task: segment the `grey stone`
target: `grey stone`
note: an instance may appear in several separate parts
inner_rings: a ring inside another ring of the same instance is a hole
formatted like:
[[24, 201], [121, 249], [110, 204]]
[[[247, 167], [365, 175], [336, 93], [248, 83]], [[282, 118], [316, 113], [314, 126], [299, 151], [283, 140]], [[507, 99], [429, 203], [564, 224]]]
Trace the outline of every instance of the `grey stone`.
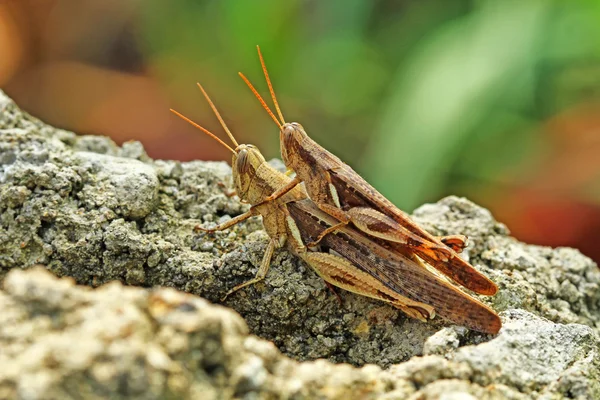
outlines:
[[148, 215], [155, 207], [158, 195], [158, 180], [155, 170], [149, 165], [136, 160], [88, 152], [77, 152], [77, 156], [80, 168], [89, 173], [88, 178], [78, 196], [82, 206], [88, 209], [109, 208], [117, 214], [129, 219], [139, 219]]
[[[342, 306], [312, 270], [284, 250], [276, 252], [266, 280], [233, 295], [224, 303], [242, 315], [245, 321], [224, 308], [208, 306], [198, 295], [218, 304], [227, 290], [255, 275], [268, 240], [257, 217], [227, 231], [209, 234], [193, 232], [194, 225], [217, 223], [248, 210], [231, 192], [230, 169], [226, 163], [155, 161], [148, 158], [140, 144], [132, 143], [120, 148], [107, 138], [75, 135], [46, 125], [23, 112], [0, 91], [0, 279], [13, 270], [5, 280], [0, 317], [0, 398], [73, 398], [77, 392], [96, 398], [291, 398], [457, 398], [518, 399], [599, 398], [600, 271], [591, 260], [572, 249], [554, 249], [520, 243], [486, 210], [463, 198], [449, 197], [414, 211], [415, 219], [434, 234], [463, 233], [471, 238], [464, 257], [499, 285], [499, 295], [481, 299], [501, 313], [505, 326], [496, 337], [471, 332], [438, 319], [426, 324], [406, 318], [400, 311], [374, 301], [339, 290]], [[18, 270], [40, 264], [57, 276], [71, 277], [75, 282], [92, 288], [114, 282], [96, 290], [74, 286], [72, 280], [57, 280], [38, 270], [24, 273]], [[165, 286], [190, 293], [122, 287], [114, 281], [145, 287]], [[273, 343], [249, 335], [248, 331]]]
[[448, 327], [440, 330], [428, 338], [424, 343], [423, 354], [428, 355], [436, 354], [440, 355], [444, 355], [452, 352], [460, 346], [460, 340], [464, 338], [467, 332], [467, 329], [460, 327]]
[[556, 324], [523, 310], [509, 310], [503, 313], [503, 328], [497, 337], [485, 343], [460, 348], [450, 358], [454, 361], [463, 362], [470, 366], [476, 376], [474, 381], [482, 385], [499, 383], [516, 388], [523, 393], [544, 392], [549, 385], [561, 381], [563, 374], [571, 374], [567, 371], [574, 363], [589, 360], [579, 372], [590, 377], [595, 377], [595, 382], [590, 382], [583, 394], [600, 393], [600, 343], [597, 332], [588, 326], [577, 324]]

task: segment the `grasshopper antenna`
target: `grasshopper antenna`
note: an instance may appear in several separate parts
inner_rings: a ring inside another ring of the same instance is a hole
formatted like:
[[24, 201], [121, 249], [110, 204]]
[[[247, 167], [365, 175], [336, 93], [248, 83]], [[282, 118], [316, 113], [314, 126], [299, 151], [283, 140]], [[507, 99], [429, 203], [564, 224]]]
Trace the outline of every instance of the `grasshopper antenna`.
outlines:
[[211, 107], [213, 111], [216, 115], [222, 126], [229, 137], [233, 143], [236, 147], [236, 149], [239, 145], [231, 132], [228, 128], [216, 107], [200, 83], [196, 83]]
[[285, 120], [282, 113], [277, 100], [271, 81], [268, 72], [259, 46], [257, 44], [257, 49], [259, 57], [261, 64], [271, 96], [274, 103], [275, 108], [280, 119], [282, 124], [285, 124]]
[[274, 114], [270, 109], [262, 97], [250, 82], [244, 75], [243, 73], [239, 72], [239, 75], [244, 81], [254, 94], [257, 98], [263, 107], [275, 122], [280, 129], [282, 129], [282, 125]]
[[238, 154], [228, 145], [211, 132], [178, 112], [173, 109], [169, 110], [181, 118], [211, 137], [225, 147], [234, 154]]

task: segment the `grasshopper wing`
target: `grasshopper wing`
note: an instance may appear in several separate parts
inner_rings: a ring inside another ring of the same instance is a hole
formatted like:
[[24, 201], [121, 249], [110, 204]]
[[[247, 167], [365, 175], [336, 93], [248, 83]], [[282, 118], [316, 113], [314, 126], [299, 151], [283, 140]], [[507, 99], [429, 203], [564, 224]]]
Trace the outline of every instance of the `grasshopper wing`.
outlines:
[[[357, 174], [346, 164], [343, 168], [331, 170], [329, 174], [332, 185], [336, 188], [342, 207], [346, 208], [367, 207], [381, 213], [394, 220], [403, 227], [424, 240], [433, 247], [413, 247], [409, 249], [415, 251], [417, 255], [449, 278], [463, 286], [479, 294], [488, 295], [494, 295], [497, 291], [497, 286], [488, 278], [459, 256], [454, 250], [416, 224], [407, 214], [400, 210]], [[409, 247], [395, 243], [391, 247], [400, 251], [408, 249]], [[444, 252], [430, 251], [436, 246]]]

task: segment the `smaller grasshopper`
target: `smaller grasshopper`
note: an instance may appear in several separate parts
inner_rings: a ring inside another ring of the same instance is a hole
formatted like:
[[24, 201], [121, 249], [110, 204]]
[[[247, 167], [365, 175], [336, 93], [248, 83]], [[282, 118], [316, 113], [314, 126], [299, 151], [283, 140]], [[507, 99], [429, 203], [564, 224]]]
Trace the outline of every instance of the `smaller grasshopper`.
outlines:
[[264, 228], [271, 239], [255, 278], [234, 287], [225, 296], [261, 280], [266, 276], [274, 250], [285, 246], [293, 254], [305, 261], [325, 282], [355, 293], [383, 301], [392, 305], [412, 317], [424, 321], [433, 318], [437, 312], [442, 317], [475, 330], [488, 333], [497, 333], [501, 326], [500, 318], [493, 310], [449, 284], [413, 260], [388, 250], [369, 237], [349, 227], [340, 227], [331, 234], [324, 237], [320, 250], [310, 249], [304, 242], [320, 235], [322, 231], [336, 224], [336, 220], [321, 210], [308, 198], [303, 186], [296, 186], [273, 201], [265, 202], [266, 198], [280, 187], [287, 185], [292, 179], [269, 165], [255, 146], [237, 143], [202, 86], [198, 85], [236, 148], [232, 148], [204, 128], [173, 110], [174, 113], [212, 137], [233, 153], [232, 172], [235, 188], [240, 198], [253, 205], [249, 211], [211, 229], [199, 229], [209, 232], [226, 229], [254, 215], [262, 215]]
[[282, 158], [287, 168], [296, 172], [296, 177], [266, 198], [266, 202], [275, 200], [300, 183], [304, 183], [309, 196], [321, 210], [336, 218], [339, 222], [323, 231], [311, 245], [317, 244], [326, 235], [349, 223], [370, 236], [389, 242], [388, 246], [409, 257], [418, 256], [450, 279], [477, 293], [485, 295], [494, 295], [497, 291], [497, 286], [457, 254], [466, 246], [466, 237], [461, 235], [438, 237], [431, 235], [417, 224], [405, 213], [399, 209], [382, 195], [349, 166], [311, 139], [299, 123], [286, 123], [278, 103], [260, 49], [257, 45], [258, 52], [262, 67], [279, 119], [274, 114], [248, 79], [241, 72], [240, 75], [280, 129], [280, 144]]

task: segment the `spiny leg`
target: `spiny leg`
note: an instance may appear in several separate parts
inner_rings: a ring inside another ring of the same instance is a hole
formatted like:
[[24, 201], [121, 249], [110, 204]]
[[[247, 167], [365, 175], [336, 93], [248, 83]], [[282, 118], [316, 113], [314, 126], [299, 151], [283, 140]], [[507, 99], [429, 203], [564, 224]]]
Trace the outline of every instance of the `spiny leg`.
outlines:
[[454, 255], [451, 250], [442, 245], [431, 242], [416, 235], [388, 216], [376, 210], [366, 207], [354, 207], [346, 212], [348, 217], [357, 228], [370, 235], [381, 239], [406, 245], [414, 248], [416, 252], [427, 254], [431, 258], [445, 262], [454, 257]]
[[258, 271], [255, 277], [252, 279], [236, 286], [233, 289], [229, 290], [221, 300], [221, 301], [225, 301], [226, 298], [233, 293], [245, 287], [256, 283], [264, 279], [268, 271], [270, 264], [272, 256], [276, 247], [276, 243], [272, 240], [270, 240], [262, 260]]
[[284, 195], [302, 182], [298, 177], [296, 177], [285, 185], [281, 187], [274, 192], [263, 200], [253, 206], [254, 208], [265, 203], [275, 200]]
[[337, 230], [346, 225], [350, 222], [350, 219], [346, 213], [342, 210], [334, 206], [324, 203], [317, 205], [320, 209], [335, 218], [340, 222], [322, 231], [317, 238], [317, 239], [307, 244], [307, 247], [313, 247], [317, 246], [322, 239], [327, 235]]
[[446, 261], [453, 256], [450, 250], [441, 245], [430, 242], [414, 234], [393, 219], [382, 213], [374, 209], [366, 207], [355, 207], [345, 211], [335, 206], [328, 204], [318, 204], [319, 208], [328, 214], [336, 218], [340, 223], [328, 228], [322, 232], [314, 242], [310, 243], [311, 247], [315, 246], [324, 237], [342, 226], [352, 222], [355, 227], [371, 236], [412, 247], [417, 251], [426, 253], [429, 257], [443, 261]]
[[254, 210], [250, 210], [229, 220], [212, 228], [204, 228], [197, 224], [194, 228], [195, 231], [212, 232], [224, 230], [229, 228], [247, 219], [255, 214]]
[[[330, 205], [325, 206], [319, 205], [321, 209], [341, 221], [349, 220], [360, 230], [371, 236], [399, 244], [409, 249], [425, 260], [437, 270], [452, 280], [479, 294], [492, 295], [497, 292], [497, 286], [490, 280], [461, 258], [449, 247], [442, 243], [431, 242], [414, 234], [386, 215], [376, 210], [366, 207], [355, 207], [345, 211]], [[462, 245], [466, 243], [466, 239], [461, 235], [447, 237], [450, 244], [457, 244]]]
[[[366, 207], [355, 207], [345, 211], [336, 206], [325, 203], [317, 204], [320, 209], [338, 220], [339, 223], [324, 230], [315, 241], [310, 244], [310, 247], [316, 246], [326, 235], [334, 231], [351, 222], [358, 228], [364, 232], [371, 235], [382, 239], [412, 246], [420, 246], [424, 248], [432, 248], [435, 252], [439, 252], [443, 253], [445, 258], [451, 256], [447, 250], [440, 246], [430, 243], [415, 235], [396, 221], [384, 214], [376, 210]], [[450, 248], [459, 254], [467, 245], [468, 240], [466, 236], [462, 235], [449, 235], [445, 236], [437, 237], [442, 243]], [[448, 259], [442, 258], [442, 262]]]

